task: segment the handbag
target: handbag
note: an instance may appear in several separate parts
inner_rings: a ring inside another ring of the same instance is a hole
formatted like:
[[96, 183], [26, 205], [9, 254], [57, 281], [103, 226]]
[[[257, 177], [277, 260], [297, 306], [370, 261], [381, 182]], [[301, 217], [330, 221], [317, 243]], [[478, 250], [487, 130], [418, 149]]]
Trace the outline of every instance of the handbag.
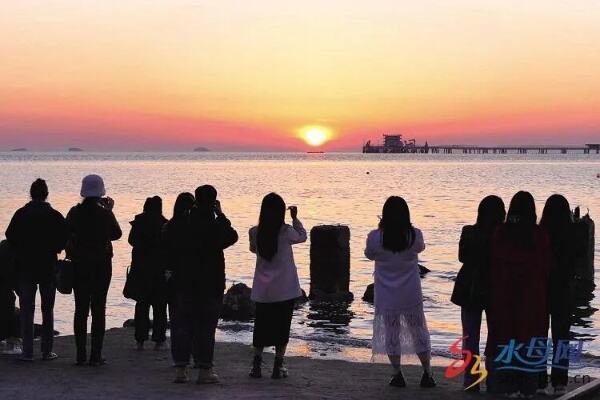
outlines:
[[123, 290], [123, 296], [128, 299], [136, 301], [141, 301], [144, 295], [144, 289], [138, 273], [136, 268], [132, 268], [129, 266], [127, 268], [125, 284]]
[[56, 271], [55, 278], [56, 288], [59, 293], [64, 294], [71, 294], [73, 290], [74, 280], [74, 265], [72, 261], [67, 259], [62, 260], [58, 260], [56, 264]]

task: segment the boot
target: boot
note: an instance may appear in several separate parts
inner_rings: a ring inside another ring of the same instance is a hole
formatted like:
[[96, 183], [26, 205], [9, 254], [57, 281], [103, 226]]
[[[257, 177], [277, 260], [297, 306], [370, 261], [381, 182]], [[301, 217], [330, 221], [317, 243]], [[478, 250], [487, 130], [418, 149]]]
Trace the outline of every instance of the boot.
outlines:
[[401, 371], [398, 371], [397, 373], [393, 375], [389, 383], [390, 386], [402, 388], [406, 387], [406, 382]]
[[176, 368], [176, 376], [174, 380], [174, 383], [185, 383], [189, 382], [188, 372], [187, 371], [187, 367], [183, 366], [184, 367], [179, 366], [177, 367]]
[[260, 356], [254, 356], [252, 367], [251, 372], [250, 370], [249, 376], [253, 378], [261, 378], [262, 376], [261, 365], [262, 367], [262, 357]]
[[436, 386], [436, 383], [431, 373], [423, 372], [422, 378], [420, 384], [421, 388], [432, 388]]
[[276, 356], [274, 361], [274, 365], [272, 374], [272, 378], [275, 379], [287, 378], [288, 376], [288, 372], [284, 365], [283, 361], [283, 357], [280, 357]]
[[204, 369], [200, 368], [199, 371], [198, 378], [196, 383], [201, 384], [212, 384], [219, 383], [219, 379], [218, 375], [215, 374], [212, 368]]

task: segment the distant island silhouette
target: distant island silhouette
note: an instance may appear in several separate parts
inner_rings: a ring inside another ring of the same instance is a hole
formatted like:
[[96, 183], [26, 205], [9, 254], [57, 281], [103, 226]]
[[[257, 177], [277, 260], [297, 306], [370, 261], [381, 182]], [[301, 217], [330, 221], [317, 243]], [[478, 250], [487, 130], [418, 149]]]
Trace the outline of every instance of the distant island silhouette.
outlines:
[[205, 147], [198, 147], [194, 149], [194, 152], [208, 152], [211, 150]]
[[80, 152], [84, 151], [83, 149], [76, 147], [72, 147], [67, 150], [70, 152]]
[[26, 148], [15, 148], [17, 149], [13, 149], [10, 151], [15, 152], [26, 152], [29, 150]]

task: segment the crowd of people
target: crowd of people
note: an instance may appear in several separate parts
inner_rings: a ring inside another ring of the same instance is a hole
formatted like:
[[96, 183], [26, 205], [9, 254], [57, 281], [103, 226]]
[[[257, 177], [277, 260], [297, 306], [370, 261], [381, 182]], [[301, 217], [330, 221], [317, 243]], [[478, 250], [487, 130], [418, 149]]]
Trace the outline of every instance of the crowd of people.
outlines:
[[[507, 213], [503, 202], [498, 196], [488, 196], [480, 202], [476, 224], [463, 227], [459, 247], [459, 258], [463, 265], [458, 274], [451, 301], [460, 306], [464, 340], [462, 349], [478, 356], [483, 311], [486, 315], [488, 333], [485, 352], [488, 375], [486, 382], [488, 391], [507, 394], [511, 397], [531, 398], [539, 391], [552, 395], [565, 394], [568, 381], [569, 354], [559, 351], [560, 344], [569, 341], [572, 300], [571, 286], [576, 258], [585, 250], [576, 240], [575, 227], [569, 203], [563, 195], [554, 194], [547, 199], [539, 225], [533, 195], [522, 191], [513, 196]], [[543, 344], [540, 349], [547, 358], [546, 348], [552, 347], [551, 389], [548, 383], [545, 357], [540, 373], [532, 373], [527, 367], [537, 363], [531, 360], [531, 341], [541, 340]], [[463, 381], [468, 390], [479, 391], [479, 384], [474, 384], [478, 375], [466, 373]], [[511, 343], [516, 344], [510, 361], [499, 355]], [[552, 345], [545, 347], [547, 337], [551, 337]]]
[[[461, 266], [450, 301], [461, 307], [464, 352], [478, 356], [483, 312], [487, 319], [488, 335], [486, 348], [487, 390], [515, 397], [531, 397], [538, 390], [545, 390], [546, 376], [517, 370], [505, 371], [496, 364], [500, 349], [514, 339], [522, 344], [536, 337], [547, 337], [549, 327], [555, 351], [559, 341], [569, 339], [570, 317], [569, 284], [577, 251], [570, 205], [561, 194], [549, 197], [538, 226], [534, 198], [528, 192], [518, 192], [512, 199], [507, 213], [501, 198], [489, 195], [480, 202], [476, 224], [463, 227], [458, 253]], [[198, 383], [220, 382], [213, 368], [215, 334], [225, 291], [225, 249], [238, 242], [238, 234], [224, 213], [215, 188], [204, 184], [193, 193], [182, 193], [177, 197], [171, 219], [164, 218], [161, 197], [147, 198], [142, 212], [133, 219], [128, 239], [132, 249], [132, 261], [123, 295], [135, 300], [135, 342], [139, 351], [150, 338], [156, 349], [166, 348], [168, 320], [171, 325], [170, 345], [177, 383], [189, 382], [189, 366], [198, 368]], [[83, 200], [64, 217], [47, 202], [49, 192], [45, 181], [38, 179], [30, 187], [31, 200], [14, 214], [0, 248], [1, 263], [12, 257], [14, 268], [1, 267], [0, 286], [1, 338], [16, 336], [10, 320], [14, 316], [15, 291], [19, 298], [23, 361], [34, 361], [34, 319], [36, 292], [40, 291], [42, 318], [41, 359], [53, 361], [53, 317], [56, 288], [55, 267], [63, 250], [74, 267], [72, 281], [75, 302], [74, 325], [77, 365], [101, 366], [106, 362], [102, 355], [107, 296], [112, 274], [113, 242], [123, 235], [112, 209], [115, 203], [107, 196], [102, 177], [90, 174], [83, 179], [80, 193]], [[390, 386], [406, 387], [401, 365], [403, 355], [416, 354], [423, 368], [420, 386], [428, 389], [436, 385], [431, 368], [431, 343], [424, 310], [417, 255], [425, 249], [424, 234], [412, 224], [408, 204], [400, 197], [392, 196], [385, 202], [378, 227], [367, 235], [365, 257], [374, 261], [375, 293], [372, 352], [387, 356], [394, 370]], [[307, 233], [299, 219], [297, 207], [287, 207], [280, 195], [270, 192], [262, 201], [258, 224], [249, 230], [250, 251], [257, 255], [251, 298], [256, 305], [253, 335], [254, 356], [248, 376], [262, 378], [263, 348], [275, 347], [275, 359], [271, 375], [275, 380], [289, 376], [284, 360], [295, 301], [301, 294], [292, 246], [307, 241]], [[551, 380], [554, 393], [564, 393], [567, 382], [568, 357], [552, 365]], [[464, 373], [464, 387], [471, 391], [480, 391], [476, 374]], [[88, 319], [91, 310], [91, 348], [88, 356]], [[470, 372], [477, 358], [465, 369]], [[286, 225], [286, 210], [292, 222]], [[150, 327], [150, 308], [154, 319]]]

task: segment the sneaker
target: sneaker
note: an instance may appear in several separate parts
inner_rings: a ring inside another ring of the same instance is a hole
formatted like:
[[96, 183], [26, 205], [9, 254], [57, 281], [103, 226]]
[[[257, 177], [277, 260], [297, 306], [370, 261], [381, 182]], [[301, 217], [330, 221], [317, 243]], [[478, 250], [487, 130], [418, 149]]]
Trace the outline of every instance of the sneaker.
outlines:
[[249, 374], [250, 377], [255, 378], [261, 378], [262, 376], [262, 372], [261, 368], [262, 364], [262, 357], [260, 356], [255, 356], [253, 360], [252, 368]]
[[562, 385], [558, 385], [554, 388], [553, 392], [554, 396], [561, 396], [566, 394], [567, 392], [567, 390], [566, 386]]
[[179, 383], [177, 384], [185, 383], [189, 382], [187, 367], [176, 367], [176, 376], [174, 380], [174, 383]]
[[198, 379], [197, 379], [196, 383], [199, 384], [215, 384], [220, 382], [217, 374], [215, 374], [212, 368], [208, 368], [210, 369], [199, 369]]
[[278, 379], [287, 378], [288, 376], [288, 371], [284, 364], [284, 362], [283, 357], [278, 357], [276, 356], [274, 361], [274, 365], [272, 373], [272, 379]]
[[141, 351], [145, 350], [144, 349], [144, 343], [143, 341], [141, 342], [136, 342], [136, 350]]
[[513, 399], [516, 399], [521, 398], [521, 393], [517, 391], [518, 392], [507, 393], [506, 392], [505, 397]]
[[57, 353], [49, 352], [43, 354], [42, 359], [44, 361], [49, 361], [56, 360], [58, 357]]
[[402, 388], [406, 387], [406, 382], [401, 371], [400, 371], [393, 375], [389, 383], [390, 386]]
[[432, 374], [427, 374], [429, 373], [424, 372], [421, 379], [420, 386], [420, 387], [425, 388], [432, 388], [436, 386], [436, 383], [434, 379]]

